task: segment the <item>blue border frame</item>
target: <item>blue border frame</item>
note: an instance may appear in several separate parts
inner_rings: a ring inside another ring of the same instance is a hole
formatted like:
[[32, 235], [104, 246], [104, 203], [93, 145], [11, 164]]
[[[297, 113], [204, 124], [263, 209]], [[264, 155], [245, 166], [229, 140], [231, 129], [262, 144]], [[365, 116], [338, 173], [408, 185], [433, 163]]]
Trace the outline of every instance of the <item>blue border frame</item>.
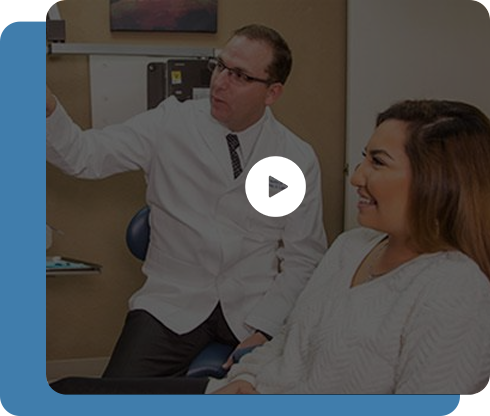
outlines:
[[362, 414], [435, 416], [450, 414], [459, 404], [460, 396], [216, 396], [61, 396], [50, 389], [45, 379], [46, 338], [46, 318], [45, 253], [45, 198], [46, 190], [44, 133], [45, 121], [44, 105], [45, 95], [45, 23], [15, 23], [6, 28], [0, 39], [0, 115], [1, 160], [0, 167], [3, 200], [1, 205], [2, 227], [2, 252], [3, 268], [0, 280], [0, 319], [3, 334], [0, 361], [0, 400], [7, 411], [15, 415], [97, 415], [116, 414], [120, 415], [163, 414], [170, 410], [180, 414], [219, 414], [224, 409], [235, 416], [260, 413], [290, 415], [312, 411], [346, 415]]

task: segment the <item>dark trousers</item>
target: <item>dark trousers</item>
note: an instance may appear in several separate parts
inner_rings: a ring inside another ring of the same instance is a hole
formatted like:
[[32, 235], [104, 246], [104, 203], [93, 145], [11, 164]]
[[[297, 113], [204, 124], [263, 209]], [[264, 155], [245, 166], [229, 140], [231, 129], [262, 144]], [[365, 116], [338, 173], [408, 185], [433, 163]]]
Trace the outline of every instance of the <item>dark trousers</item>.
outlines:
[[105, 378], [134, 378], [163, 377], [179, 377], [185, 375], [191, 362], [209, 343], [217, 341], [235, 347], [239, 342], [227, 324], [219, 303], [210, 316], [200, 325], [189, 333], [179, 335], [168, 328], [146, 311], [142, 310], [135, 310], [128, 313], [124, 327], [103, 376]]
[[126, 395], [131, 394], [204, 394], [208, 382], [208, 378], [117, 378], [113, 379], [107, 378], [98, 379], [92, 378], [84, 378], [70, 377], [58, 381], [50, 385], [53, 390], [61, 394], [122, 394]]

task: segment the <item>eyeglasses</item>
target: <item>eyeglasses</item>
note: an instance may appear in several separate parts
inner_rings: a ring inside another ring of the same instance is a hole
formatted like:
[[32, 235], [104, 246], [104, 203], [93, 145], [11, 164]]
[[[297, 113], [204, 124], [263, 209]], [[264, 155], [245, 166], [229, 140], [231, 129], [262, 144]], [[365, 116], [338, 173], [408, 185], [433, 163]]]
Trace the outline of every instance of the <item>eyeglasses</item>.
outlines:
[[217, 71], [220, 73], [226, 69], [231, 81], [237, 85], [244, 85], [249, 84], [253, 82], [257, 82], [262, 83], [269, 85], [273, 84], [274, 82], [270, 80], [266, 80], [254, 77], [246, 74], [239, 69], [227, 67], [222, 60], [215, 58], [210, 58], [208, 62], [208, 69], [212, 72]]

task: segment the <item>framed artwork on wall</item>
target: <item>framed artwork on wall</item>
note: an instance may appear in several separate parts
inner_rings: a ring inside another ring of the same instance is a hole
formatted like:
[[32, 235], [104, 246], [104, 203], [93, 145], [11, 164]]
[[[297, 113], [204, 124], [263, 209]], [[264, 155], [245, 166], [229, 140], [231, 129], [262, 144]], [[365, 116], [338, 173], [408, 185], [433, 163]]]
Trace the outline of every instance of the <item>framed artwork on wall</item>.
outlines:
[[218, 0], [110, 0], [110, 19], [112, 31], [157, 31], [180, 32], [206, 32], [215, 33], [217, 30], [217, 6]]

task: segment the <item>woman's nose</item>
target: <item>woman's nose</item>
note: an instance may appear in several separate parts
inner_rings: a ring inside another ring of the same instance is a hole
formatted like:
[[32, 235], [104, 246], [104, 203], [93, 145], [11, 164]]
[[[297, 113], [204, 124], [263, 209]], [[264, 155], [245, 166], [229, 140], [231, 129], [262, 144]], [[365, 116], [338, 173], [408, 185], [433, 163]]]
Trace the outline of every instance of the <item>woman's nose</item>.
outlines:
[[352, 186], [357, 187], [363, 186], [365, 182], [363, 163], [358, 163], [355, 167], [353, 172], [350, 178], [350, 182]]

